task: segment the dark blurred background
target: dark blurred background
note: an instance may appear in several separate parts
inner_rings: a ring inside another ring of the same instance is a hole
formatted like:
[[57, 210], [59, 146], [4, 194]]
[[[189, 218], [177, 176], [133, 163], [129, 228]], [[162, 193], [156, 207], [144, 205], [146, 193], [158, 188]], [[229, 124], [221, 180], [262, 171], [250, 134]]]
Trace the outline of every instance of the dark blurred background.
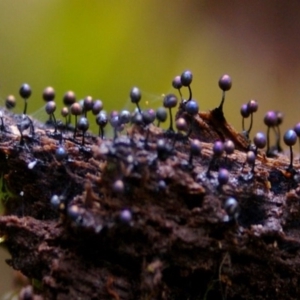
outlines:
[[[20, 108], [23, 104], [18, 95], [20, 84], [27, 82], [32, 86], [33, 94], [29, 101], [29, 112], [40, 111], [44, 104], [41, 97], [42, 90], [49, 85], [55, 87], [58, 103], [67, 90], [74, 90], [79, 100], [87, 95], [103, 100], [106, 110], [128, 108], [133, 108], [128, 96], [130, 88], [135, 85], [139, 86], [143, 92], [142, 106], [160, 106], [162, 102], [161, 94], [173, 91], [171, 84], [173, 77], [186, 69], [190, 69], [194, 75], [192, 86], [194, 98], [199, 101], [201, 110], [208, 110], [218, 106], [222, 93], [218, 87], [218, 79], [224, 73], [230, 74], [233, 80], [232, 90], [228, 93], [224, 109], [226, 117], [237, 129], [241, 130], [240, 106], [252, 98], [259, 102], [259, 109], [255, 116], [254, 132], [260, 130], [265, 131], [263, 120], [264, 113], [270, 109], [283, 111], [285, 118], [283, 128], [288, 129], [300, 120], [299, 110], [300, 94], [300, 62], [299, 64], [300, 1], [255, 0], [249, 1], [209, 1], [193, 0], [187, 1], [167, 0], [119, 1], [115, 0], [107, 1], [94, 0], [82, 1], [69, 0], [59, 1], [22, 0], [6, 1], [1, 0], [0, 5], [0, 97], [3, 101], [9, 93], [18, 96]], [[1, 266], [0, 294], [11, 287], [9, 282], [11, 274], [6, 267]], [[8, 258], [10, 254], [4, 253], [0, 260]]]

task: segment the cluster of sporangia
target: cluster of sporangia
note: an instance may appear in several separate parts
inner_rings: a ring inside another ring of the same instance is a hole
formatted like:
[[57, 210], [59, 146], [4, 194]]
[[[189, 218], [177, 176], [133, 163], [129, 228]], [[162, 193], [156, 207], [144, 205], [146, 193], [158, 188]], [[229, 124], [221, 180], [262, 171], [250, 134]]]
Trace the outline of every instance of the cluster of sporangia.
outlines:
[[[163, 100], [163, 106], [155, 110], [151, 109], [141, 110], [140, 106], [141, 92], [139, 88], [133, 87], [130, 92], [131, 102], [135, 104], [137, 109], [132, 113], [126, 110], [112, 112], [108, 115], [103, 109], [103, 104], [101, 100], [93, 100], [90, 95], [77, 103], [75, 93], [69, 90], [63, 97], [64, 106], [61, 111], [61, 115], [66, 122], [57, 122], [54, 114], [56, 109], [55, 92], [52, 87], [47, 87], [43, 92], [42, 97], [46, 102], [45, 109], [49, 117], [48, 125], [54, 127], [54, 134], [61, 137], [55, 155], [57, 160], [61, 161], [67, 157], [67, 153], [62, 143], [64, 129], [73, 130], [73, 138], [75, 143], [78, 132], [82, 132], [81, 145], [84, 146], [86, 132], [89, 128], [89, 122], [87, 118], [88, 111], [93, 114], [99, 127], [99, 138], [105, 139], [104, 129], [109, 121], [114, 131], [114, 141], [117, 137], [118, 132], [122, 131], [126, 125], [130, 123], [144, 128], [147, 132], [144, 143], [145, 150], [148, 146], [149, 125], [157, 121], [157, 126], [166, 121], [169, 113], [169, 128], [165, 132], [165, 137], [173, 140], [170, 146], [165, 139], [158, 139], [156, 144], [157, 158], [163, 160], [173, 151], [177, 140], [190, 141], [190, 151], [188, 164], [192, 169], [193, 157], [201, 155], [201, 141], [189, 138], [192, 130], [187, 124], [186, 119], [179, 117], [175, 122], [175, 126], [178, 132], [174, 132], [172, 111], [178, 104], [178, 97], [174, 94], [166, 94]], [[267, 146], [266, 154], [269, 158], [282, 151], [280, 144], [281, 136], [279, 126], [283, 120], [282, 112], [269, 111], [265, 114], [264, 122], [267, 127], [267, 134], [259, 132], [253, 137], [253, 143], [247, 153], [245, 163], [251, 167], [251, 173], [254, 174], [255, 162], [258, 150]], [[192, 97], [191, 85], [193, 77], [191, 71], [184, 71], [180, 76], [176, 76], [172, 82], [172, 86], [179, 91], [180, 99], [180, 107], [193, 118], [199, 113], [199, 105]], [[34, 135], [34, 128], [32, 120], [27, 115], [27, 102], [32, 93], [29, 84], [23, 84], [19, 92], [25, 103], [24, 110], [17, 124], [21, 136], [20, 143], [24, 144], [23, 131], [29, 129], [31, 135]], [[244, 136], [248, 139], [252, 128], [253, 120], [253, 115], [258, 109], [258, 104], [256, 100], [251, 100], [247, 103], [242, 105], [240, 111], [242, 118], [242, 128]], [[209, 165], [206, 176], [210, 179], [212, 164], [225, 153], [226, 157], [234, 152], [235, 146], [231, 139], [224, 142], [218, 140], [212, 145], [213, 156]], [[290, 160], [289, 171], [293, 171], [293, 152], [292, 147], [300, 136], [300, 122], [294, 128], [287, 131], [283, 137], [284, 142], [290, 149]], [[222, 91], [222, 99], [218, 108], [222, 113], [225, 99], [225, 93], [231, 89], [232, 81], [229, 75], [225, 74], [219, 80], [219, 86]], [[224, 207], [230, 219], [236, 218], [238, 213], [238, 201], [231, 196], [224, 202]], [[220, 168], [217, 177], [220, 186], [227, 184], [229, 177], [229, 171], [225, 168]], [[119, 179], [114, 182], [112, 189], [115, 193], [123, 193], [125, 189], [124, 182]], [[129, 209], [125, 209], [120, 212], [120, 219], [127, 223], [131, 221], [133, 215]], [[11, 95], [6, 98], [6, 108], [10, 110], [16, 106], [16, 99]], [[60, 206], [61, 196], [54, 195], [51, 200], [51, 204], [56, 208]], [[276, 141], [275, 146], [270, 147], [270, 129], [274, 130]], [[183, 99], [181, 88], [187, 86], [189, 93], [188, 99]], [[158, 185], [161, 190], [165, 189], [166, 183], [162, 179]], [[1, 125], [1, 130], [5, 130], [3, 115], [0, 115]], [[249, 128], [245, 130], [245, 119], [250, 118]], [[75, 126], [71, 126], [71, 116], [75, 117]], [[71, 208], [69, 214], [73, 213]]]

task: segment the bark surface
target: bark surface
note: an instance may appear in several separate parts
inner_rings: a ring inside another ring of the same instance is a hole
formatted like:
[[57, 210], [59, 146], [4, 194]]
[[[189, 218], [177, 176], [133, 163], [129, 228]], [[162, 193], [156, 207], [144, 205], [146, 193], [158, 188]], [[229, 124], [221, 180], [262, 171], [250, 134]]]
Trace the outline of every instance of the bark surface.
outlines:
[[[300, 163], [294, 161], [294, 170], [288, 169], [289, 159], [283, 155], [268, 159], [263, 152], [259, 152], [255, 164], [255, 173], [251, 172], [252, 166], [244, 165], [249, 142], [229, 125], [221, 112], [217, 109], [207, 113], [201, 113], [191, 120], [180, 108], [177, 115], [185, 118], [192, 129], [192, 136], [170, 133], [151, 125], [149, 129], [142, 126], [127, 127], [127, 134], [120, 135], [114, 140], [100, 138], [88, 133], [82, 146], [80, 134], [73, 140], [73, 132], [64, 130], [61, 139], [60, 134], [54, 134], [52, 128], [34, 121], [35, 134], [24, 132], [23, 142], [17, 129], [18, 116], [5, 112], [3, 119], [6, 128], [1, 131], [0, 148], [1, 196], [5, 211], [0, 218], [0, 232], [11, 255], [8, 263], [28, 277], [41, 283], [39, 287], [22, 291], [23, 299], [112, 299], [116, 300], [139, 299], [298, 299], [300, 295], [300, 194], [298, 169]], [[212, 141], [228, 139], [234, 140], [237, 150], [231, 155], [215, 159], [212, 153]], [[228, 197], [234, 197], [239, 203], [237, 219], [223, 207]], [[195, 156], [190, 160], [190, 138], [198, 138], [202, 143], [201, 156]], [[230, 177], [228, 184], [220, 186], [217, 179], [217, 174], [220, 167], [229, 169]], [[68, 156], [62, 160], [57, 159], [55, 152], [60, 144], [64, 147]], [[126, 208], [132, 212], [132, 220], [124, 223], [119, 215]], [[113, 186], [117, 179], [124, 183], [124, 192], [114, 192]], [[50, 204], [52, 195], [58, 195], [61, 201], [57, 208]], [[164, 140], [162, 150], [157, 147], [158, 140]], [[210, 164], [211, 172], [206, 174]]]

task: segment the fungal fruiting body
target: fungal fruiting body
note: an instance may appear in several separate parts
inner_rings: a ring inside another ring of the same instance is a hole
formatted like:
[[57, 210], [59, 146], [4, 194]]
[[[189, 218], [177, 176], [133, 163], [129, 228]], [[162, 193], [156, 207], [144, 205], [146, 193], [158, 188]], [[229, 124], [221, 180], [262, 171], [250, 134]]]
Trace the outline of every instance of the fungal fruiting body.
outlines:
[[[298, 256], [291, 249], [296, 249], [300, 243], [295, 227], [290, 232], [288, 227], [297, 224], [300, 213], [298, 184], [298, 163], [294, 161], [292, 148], [299, 136], [297, 127], [286, 132], [283, 141], [290, 149], [290, 158], [270, 148], [269, 131], [281, 124], [279, 114], [272, 110], [266, 114], [267, 136], [262, 131], [253, 136], [253, 146], [249, 138], [254, 114], [258, 108], [256, 100], [250, 100], [240, 111], [243, 118], [251, 117], [250, 126], [241, 134], [234, 130], [224, 118], [223, 108], [226, 92], [230, 90], [232, 83], [229, 75], [222, 76], [219, 81], [223, 99], [217, 108], [208, 112], [198, 111], [202, 103], [192, 98], [191, 84], [194, 77], [189, 70], [173, 79], [172, 86], [179, 91], [180, 100], [174, 93], [167, 94], [157, 110], [140, 107], [142, 93], [138, 87], [133, 87], [129, 93], [134, 111], [126, 110], [107, 112], [103, 110], [105, 103], [86, 95], [81, 106], [72, 90], [63, 95], [62, 123], [54, 115], [56, 107], [54, 88], [47, 87], [42, 94], [46, 111], [55, 123], [42, 124], [27, 115], [27, 100], [31, 94], [31, 87], [24, 84], [19, 92], [26, 104], [22, 115], [11, 113], [16, 101], [12, 95], [6, 97], [5, 108], [0, 110], [1, 130], [0, 151], [2, 176], [0, 182], [1, 192], [7, 190], [10, 200], [4, 203], [5, 216], [0, 217], [0, 230], [12, 255], [11, 266], [42, 281], [45, 299], [72, 299], [87, 298], [83, 290], [96, 299], [202, 299], [210, 285], [216, 298], [222, 299], [225, 288], [229, 299], [236, 297], [238, 291], [248, 291], [250, 278], [263, 274], [263, 282], [279, 278], [274, 270], [282, 269], [282, 260], [275, 259], [279, 255]], [[298, 289], [298, 273], [291, 272], [289, 281], [280, 281], [287, 292]], [[100, 127], [96, 135], [89, 131], [91, 121]], [[229, 252], [234, 263], [228, 268], [223, 267]], [[264, 288], [269, 299], [274, 291], [266, 284]], [[107, 136], [106, 129], [111, 126], [114, 130], [113, 138]], [[259, 290], [261, 282], [251, 281], [251, 287]], [[167, 131], [159, 126], [169, 118]], [[244, 176], [244, 164], [250, 169], [249, 176]], [[189, 91], [188, 99], [183, 99], [184, 87]], [[274, 268], [265, 268], [266, 257]], [[237, 280], [242, 271], [246, 282]], [[212, 278], [212, 283], [206, 280], [204, 284], [199, 278]], [[173, 126], [173, 113], [176, 109], [175, 126]], [[74, 266], [77, 272], [70, 272], [70, 266]], [[76, 118], [72, 125], [70, 115]], [[276, 251], [276, 255], [270, 256], [270, 251]], [[282, 297], [278, 289], [276, 296]]]

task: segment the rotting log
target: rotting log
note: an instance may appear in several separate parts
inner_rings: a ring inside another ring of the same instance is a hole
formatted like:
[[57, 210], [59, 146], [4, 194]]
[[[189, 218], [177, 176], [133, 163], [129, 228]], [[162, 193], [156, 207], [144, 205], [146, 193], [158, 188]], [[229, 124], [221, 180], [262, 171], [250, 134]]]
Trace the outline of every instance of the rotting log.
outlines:
[[[244, 164], [249, 141], [237, 133], [216, 110], [206, 113], [199, 113], [193, 121], [179, 109], [177, 116], [184, 116], [192, 128], [191, 137], [202, 141], [202, 154], [190, 162], [189, 136], [167, 133], [151, 124], [149, 129], [135, 125], [127, 128], [127, 135], [121, 135], [114, 140], [99, 138], [88, 132], [83, 147], [79, 136], [74, 140], [72, 131], [62, 130], [62, 136], [53, 133], [53, 129], [34, 120], [35, 134], [24, 134], [22, 144], [16, 125], [16, 115], [5, 112], [3, 118], [5, 129], [0, 134], [0, 156], [3, 203], [6, 212], [0, 218], [0, 231], [11, 257], [7, 262], [28, 277], [40, 282], [40, 288], [33, 287], [21, 292], [22, 297], [28, 299], [176, 299], [298, 299], [300, 295], [300, 196], [298, 162], [294, 162], [294, 172], [288, 171], [289, 159], [283, 155], [268, 159], [262, 151], [258, 153], [253, 174], [250, 166]], [[212, 161], [212, 141], [233, 139], [237, 146], [234, 154]], [[227, 197], [234, 197], [239, 203], [237, 218], [228, 214], [224, 207]], [[219, 167], [225, 167], [231, 172], [228, 184], [220, 187], [216, 178]], [[60, 144], [66, 149], [67, 157], [61, 160], [56, 159], [55, 152]], [[119, 217], [123, 209], [129, 209], [133, 217], [126, 222]], [[116, 179], [124, 182], [124, 190], [119, 192], [112, 189]], [[163, 140], [166, 146], [162, 154], [157, 152], [157, 140]], [[55, 208], [51, 203], [52, 195], [59, 195], [60, 203]], [[211, 164], [211, 174], [207, 176], [208, 165]], [[158, 182], [165, 182], [163, 188]]]

